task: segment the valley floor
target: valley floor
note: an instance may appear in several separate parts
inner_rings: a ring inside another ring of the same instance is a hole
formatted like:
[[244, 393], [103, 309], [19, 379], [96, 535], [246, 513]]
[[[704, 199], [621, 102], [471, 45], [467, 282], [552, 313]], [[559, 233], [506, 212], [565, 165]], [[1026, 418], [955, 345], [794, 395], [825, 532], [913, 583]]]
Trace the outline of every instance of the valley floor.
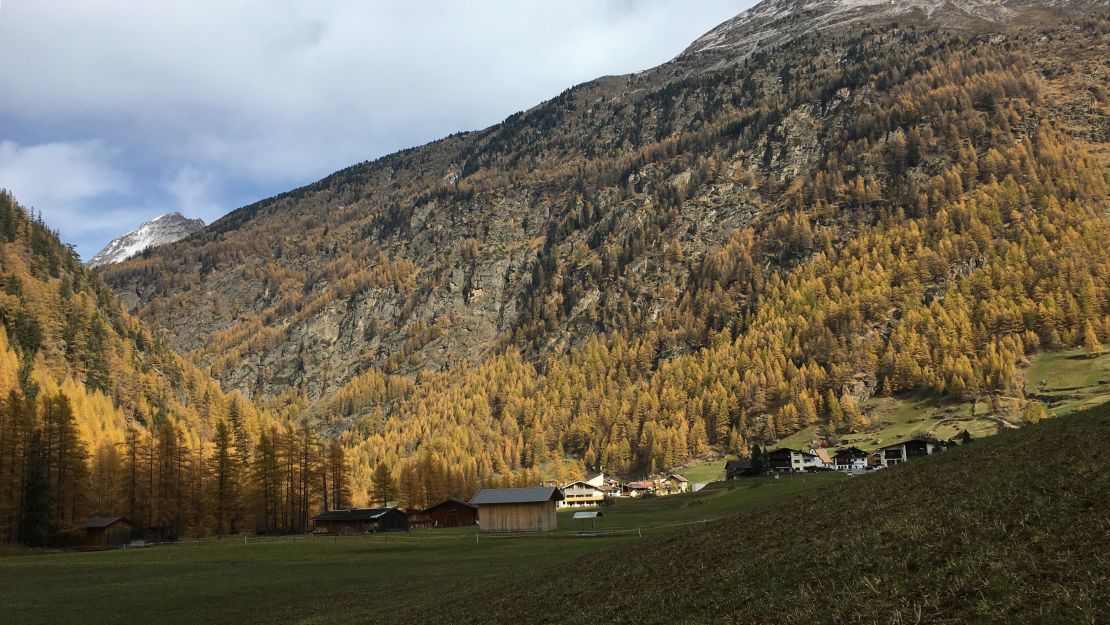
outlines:
[[445, 601], [463, 601], [482, 588], [536, 570], [557, 571], [578, 557], [593, 554], [619, 561], [621, 551], [634, 543], [652, 543], [678, 533], [695, 531], [710, 521], [830, 485], [847, 478], [829, 474], [777, 480], [763, 479], [717, 485], [700, 493], [620, 501], [605, 510], [597, 529], [609, 535], [593, 538], [577, 538], [578, 522], [571, 520], [572, 511], [559, 512], [560, 531], [553, 534], [509, 537], [476, 536], [474, 528], [454, 530], [415, 530], [409, 533], [350, 537], [287, 537], [218, 543], [182, 543], [174, 546], [98, 553], [58, 553], [0, 558], [0, 603], [10, 621], [25, 624], [101, 623], [327, 623], [366, 620], [386, 614], [406, 613]]
[[579, 537], [569, 511], [560, 512], [560, 533], [499, 538], [466, 530], [439, 530], [349, 538], [282, 538], [108, 552], [17, 555], [0, 559], [0, 601], [7, 621], [24, 624], [111, 623], [342, 623], [387, 619], [395, 623], [428, 623], [447, 614], [460, 623], [790, 623], [1110, 623], [1110, 416], [1110, 404], [1047, 420], [887, 470], [856, 476], [824, 474], [712, 484], [696, 494], [622, 501], [604, 510], [602, 537]]

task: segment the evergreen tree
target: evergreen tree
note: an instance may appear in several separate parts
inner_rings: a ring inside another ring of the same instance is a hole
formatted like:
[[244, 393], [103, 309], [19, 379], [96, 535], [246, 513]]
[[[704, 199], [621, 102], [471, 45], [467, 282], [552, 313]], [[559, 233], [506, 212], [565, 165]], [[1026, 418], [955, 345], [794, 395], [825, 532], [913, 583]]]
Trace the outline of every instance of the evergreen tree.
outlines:
[[387, 465], [383, 462], [378, 464], [374, 472], [373, 481], [373, 493], [372, 497], [380, 506], [385, 507], [391, 502], [397, 500], [397, 488], [391, 471]]
[[215, 518], [215, 529], [217, 536], [222, 537], [228, 530], [234, 514], [235, 501], [234, 503], [236, 478], [231, 433], [224, 419], [217, 422], [214, 441], [215, 448], [212, 458], [212, 507]]
[[1097, 357], [1103, 353], [1102, 345], [1097, 333], [1092, 323], [1088, 320], [1085, 325], [1083, 336], [1083, 341], [1085, 353], [1090, 357]]

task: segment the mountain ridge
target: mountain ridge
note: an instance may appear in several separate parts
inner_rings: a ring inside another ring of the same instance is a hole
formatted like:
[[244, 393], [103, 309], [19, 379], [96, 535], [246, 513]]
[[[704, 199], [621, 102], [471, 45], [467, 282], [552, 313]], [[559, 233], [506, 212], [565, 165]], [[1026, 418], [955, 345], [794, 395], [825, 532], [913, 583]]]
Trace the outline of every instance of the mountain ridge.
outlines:
[[88, 267], [97, 267], [122, 262], [150, 248], [178, 241], [202, 229], [205, 225], [203, 219], [188, 219], [176, 211], [159, 216], [112, 240], [87, 262]]
[[727, 21], [695, 40], [676, 60], [724, 54], [730, 64], [753, 53], [783, 45], [801, 36], [866, 24], [892, 22], [977, 31], [991, 30], [1018, 21], [1031, 21], [1043, 17], [1056, 18], [1068, 8], [1110, 7], [1108, 0], [765, 0]]

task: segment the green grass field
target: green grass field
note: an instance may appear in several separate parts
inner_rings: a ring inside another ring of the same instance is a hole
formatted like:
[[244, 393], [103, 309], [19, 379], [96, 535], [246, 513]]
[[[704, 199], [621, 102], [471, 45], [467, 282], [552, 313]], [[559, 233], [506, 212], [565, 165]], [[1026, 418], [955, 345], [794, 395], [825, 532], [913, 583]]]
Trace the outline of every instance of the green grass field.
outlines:
[[0, 605], [4, 605], [4, 622], [27, 624], [101, 623], [334, 623], [375, 619], [385, 614], [413, 612], [446, 601], [463, 601], [484, 587], [540, 570], [557, 570], [577, 558], [602, 553], [615, 558], [632, 543], [666, 540], [667, 536], [695, 531], [708, 521], [769, 505], [844, 479], [836, 474], [776, 480], [750, 480], [686, 495], [623, 500], [605, 509], [597, 528], [611, 533], [605, 537], [579, 538], [569, 510], [559, 513], [559, 533], [518, 537], [477, 536], [473, 528], [341, 538], [307, 538], [191, 544], [113, 552], [28, 554], [22, 550], [0, 559]]
[[460, 623], [695, 625], [711, 623], [796, 624], [800, 623], [1089, 624], [1110, 624], [1110, 405], [1045, 421], [903, 465], [798, 494], [659, 541], [634, 541], [614, 551], [573, 558], [557, 571], [535, 570], [518, 579], [482, 588], [479, 593], [398, 616], [397, 623], [424, 623], [448, 612]]
[[724, 479], [725, 459], [721, 459], [695, 464], [676, 472], [685, 477], [692, 483], [708, 483]]
[[1043, 402], [1052, 414], [1062, 415], [1094, 406], [1110, 401], [1110, 353], [1094, 358], [1087, 357], [1081, 349], [1043, 354], [1035, 359], [1028, 372], [1026, 386], [1027, 397]]

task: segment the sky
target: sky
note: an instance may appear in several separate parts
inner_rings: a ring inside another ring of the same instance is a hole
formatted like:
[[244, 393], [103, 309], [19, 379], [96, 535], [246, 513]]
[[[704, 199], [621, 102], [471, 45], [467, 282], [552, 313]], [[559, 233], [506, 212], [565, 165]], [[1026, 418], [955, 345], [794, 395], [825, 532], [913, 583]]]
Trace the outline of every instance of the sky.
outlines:
[[642, 71], [673, 58], [697, 37], [754, 4], [754, 0], [478, 0], [432, 2], [425, 0], [4, 0], [0, 7], [0, 185], [36, 211], [88, 260], [108, 241], [161, 214], [175, 211], [210, 222], [233, 209], [319, 179], [338, 169], [457, 132], [485, 128], [593, 77]]

